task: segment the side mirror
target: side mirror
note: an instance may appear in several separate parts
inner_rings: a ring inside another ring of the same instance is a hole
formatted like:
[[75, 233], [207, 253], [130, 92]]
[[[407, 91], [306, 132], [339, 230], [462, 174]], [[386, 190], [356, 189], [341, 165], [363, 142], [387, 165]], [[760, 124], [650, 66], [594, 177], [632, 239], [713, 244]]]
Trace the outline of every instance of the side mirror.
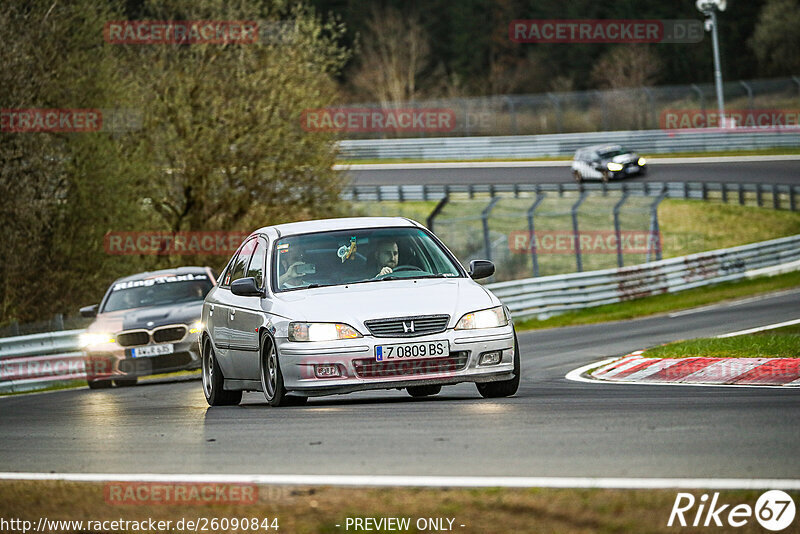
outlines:
[[258, 288], [253, 277], [248, 277], [244, 278], [238, 279], [231, 283], [231, 290], [234, 295], [241, 296], [256, 296], [263, 297], [264, 293], [262, 289]]
[[79, 312], [82, 317], [92, 318], [97, 316], [97, 311], [99, 306], [96, 304], [80, 308]]
[[468, 275], [473, 279], [482, 279], [493, 275], [495, 271], [495, 266], [491, 261], [485, 260], [474, 260], [470, 262]]

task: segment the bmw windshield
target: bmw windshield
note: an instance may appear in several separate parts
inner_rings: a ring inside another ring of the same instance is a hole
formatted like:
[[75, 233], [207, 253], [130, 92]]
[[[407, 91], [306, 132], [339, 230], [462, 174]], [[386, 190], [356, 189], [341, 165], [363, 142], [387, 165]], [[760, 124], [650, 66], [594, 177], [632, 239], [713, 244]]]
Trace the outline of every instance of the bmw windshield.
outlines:
[[425, 231], [418, 228], [383, 228], [325, 232], [283, 237], [275, 243], [272, 286], [276, 292], [307, 288], [402, 279], [461, 277], [463, 272], [456, 263], [454, 258]]

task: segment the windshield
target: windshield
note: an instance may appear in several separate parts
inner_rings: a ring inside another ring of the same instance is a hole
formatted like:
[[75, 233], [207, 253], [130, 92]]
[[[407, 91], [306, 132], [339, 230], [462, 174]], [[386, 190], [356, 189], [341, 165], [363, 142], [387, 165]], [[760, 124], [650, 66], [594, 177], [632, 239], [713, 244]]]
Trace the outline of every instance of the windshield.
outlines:
[[135, 280], [116, 283], [111, 289], [102, 311], [109, 312], [144, 307], [157, 306], [194, 301], [202, 301], [213, 286], [208, 276], [200, 274], [188, 274], [175, 276], [162, 276], [139, 280]]
[[424, 230], [417, 228], [382, 228], [327, 232], [285, 237], [276, 242], [273, 270], [273, 287], [277, 292], [296, 289], [401, 279], [462, 276], [460, 270], [445, 251]]
[[599, 152], [599, 157], [602, 159], [609, 159], [619, 155], [625, 154], [628, 152], [620, 148], [614, 149], [602, 152]]

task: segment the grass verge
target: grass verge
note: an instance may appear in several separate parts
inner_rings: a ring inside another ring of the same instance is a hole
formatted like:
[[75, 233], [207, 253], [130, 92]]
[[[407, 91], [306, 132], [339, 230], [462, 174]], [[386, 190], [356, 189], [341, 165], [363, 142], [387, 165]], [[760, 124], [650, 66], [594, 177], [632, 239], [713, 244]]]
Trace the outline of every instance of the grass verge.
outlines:
[[631, 301], [601, 306], [563, 314], [543, 320], [528, 319], [514, 323], [518, 330], [526, 330], [590, 324], [631, 319], [697, 307], [727, 300], [796, 287], [800, 287], [800, 271], [769, 277], [724, 283], [713, 286], [699, 288], [676, 293], [653, 296]]
[[795, 325], [778, 329], [726, 338], [703, 338], [691, 340], [678, 341], [649, 349], [643, 353], [643, 357], [664, 358], [682, 358], [701, 357], [724, 358], [800, 358], [800, 326]]
[[[347, 518], [409, 518], [410, 528], [404, 532], [435, 532], [437, 528], [418, 528], [417, 520], [432, 518], [452, 519], [453, 531], [465, 533], [533, 532], [576, 533], [613, 532], [617, 533], [676, 532], [676, 527], [666, 526], [677, 494], [676, 490], [533, 489], [455, 489], [300, 487], [260, 486], [256, 502], [250, 504], [168, 505], [143, 502], [125, 505], [113, 505], [104, 497], [105, 483], [93, 483], [12, 481], [0, 483], [0, 517], [23, 519], [37, 525], [39, 518], [45, 517], [49, 520], [80, 520], [173, 521], [173, 525], [180, 519], [194, 521], [198, 518], [277, 518], [278, 532], [302, 533], [337, 533], [357, 530], [352, 525], [346, 530]], [[719, 503], [747, 504], [753, 508], [761, 491], [720, 491]], [[764, 531], [752, 516], [747, 524], [735, 531], [746, 533]], [[710, 491], [689, 491], [698, 499]], [[694, 509], [685, 516], [689, 524], [694, 518]], [[228, 528], [225, 532], [246, 532], [246, 530]], [[175, 493], [174, 484], [157, 484], [169, 488]], [[800, 493], [790, 492], [796, 502]], [[176, 529], [171, 532], [188, 531]]]

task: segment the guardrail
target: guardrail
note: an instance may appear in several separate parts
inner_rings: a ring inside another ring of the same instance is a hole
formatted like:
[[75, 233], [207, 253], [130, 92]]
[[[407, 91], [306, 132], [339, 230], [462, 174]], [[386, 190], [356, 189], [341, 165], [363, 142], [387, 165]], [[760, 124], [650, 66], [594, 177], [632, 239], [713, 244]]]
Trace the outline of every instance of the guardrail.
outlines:
[[5, 338], [0, 338], [0, 392], [6, 393], [35, 390], [75, 380], [85, 379], [84, 363], [79, 343], [79, 336], [85, 330], [69, 330]]
[[[800, 235], [763, 242], [652, 262], [629, 267], [533, 278], [490, 284], [486, 286], [508, 306], [515, 318], [521, 319], [535, 316], [541, 319], [560, 313], [666, 293], [670, 293], [717, 283], [770, 274], [800, 270]], [[0, 393], [28, 391], [85, 378], [84, 365], [78, 339], [83, 330], [70, 330], [0, 339]]]
[[507, 136], [419, 138], [344, 140], [339, 142], [340, 158], [348, 160], [382, 160], [405, 159], [428, 160], [453, 160], [510, 159], [563, 156], [572, 156], [578, 148], [596, 144], [620, 144], [629, 149], [649, 154], [743, 150], [800, 146], [800, 128], [785, 127], [774, 131], [756, 132], [748, 129], [710, 130], [648, 130], [589, 132], [583, 133]]
[[666, 293], [670, 293], [717, 283], [738, 280], [759, 275], [800, 269], [800, 235], [752, 244], [652, 262], [629, 267], [542, 277], [490, 284], [486, 286], [507, 305], [515, 318], [535, 317], [543, 319], [560, 313]]
[[712, 182], [646, 182], [572, 183], [566, 182], [554, 184], [457, 184], [435, 185], [367, 185], [351, 186], [344, 189], [341, 196], [346, 200], [370, 202], [381, 201], [439, 201], [449, 199], [504, 196], [515, 197], [528, 197], [551, 192], [563, 195], [567, 192], [619, 192], [652, 197], [657, 197], [663, 194], [666, 198], [716, 200], [727, 203], [749, 204], [776, 209], [797, 210], [800, 203], [800, 185], [791, 184], [759, 184]]

